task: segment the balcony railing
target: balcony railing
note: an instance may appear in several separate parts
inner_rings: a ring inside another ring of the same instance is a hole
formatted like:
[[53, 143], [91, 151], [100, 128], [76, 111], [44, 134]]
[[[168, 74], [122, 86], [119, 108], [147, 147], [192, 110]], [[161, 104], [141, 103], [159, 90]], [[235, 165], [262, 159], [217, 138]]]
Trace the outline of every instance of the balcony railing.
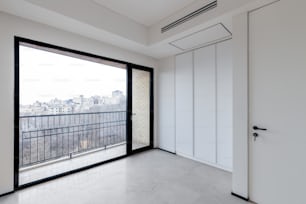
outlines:
[[126, 111], [115, 111], [113, 112], [79, 113], [73, 114], [44, 115], [34, 116], [20, 116], [20, 138], [19, 147], [20, 153], [19, 158], [19, 164], [20, 168], [26, 167], [66, 157], [71, 158], [76, 155], [94, 150], [102, 149], [114, 145], [126, 142]]

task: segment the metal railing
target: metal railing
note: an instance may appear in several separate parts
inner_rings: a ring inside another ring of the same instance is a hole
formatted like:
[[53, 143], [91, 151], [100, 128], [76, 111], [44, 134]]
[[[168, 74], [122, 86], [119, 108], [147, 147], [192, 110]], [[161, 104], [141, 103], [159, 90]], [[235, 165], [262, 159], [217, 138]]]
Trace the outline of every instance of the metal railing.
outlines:
[[126, 111], [115, 111], [113, 112], [79, 113], [73, 114], [44, 115], [30, 116], [20, 116], [20, 120], [19, 165], [20, 168], [26, 167], [65, 157], [71, 157], [78, 154], [101, 148], [106, 148], [109, 146], [121, 143], [126, 142]]

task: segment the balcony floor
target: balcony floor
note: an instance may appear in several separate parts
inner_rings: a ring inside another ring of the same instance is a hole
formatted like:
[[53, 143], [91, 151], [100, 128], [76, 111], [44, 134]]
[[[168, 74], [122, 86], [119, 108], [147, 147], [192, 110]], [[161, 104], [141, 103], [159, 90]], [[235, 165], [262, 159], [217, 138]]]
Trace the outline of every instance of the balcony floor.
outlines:
[[19, 174], [19, 185], [27, 184], [28, 183], [39, 180], [70, 171], [84, 167], [94, 164], [112, 159], [126, 154], [126, 144], [122, 142], [122, 144], [107, 148], [99, 151], [95, 151], [74, 157], [70, 160], [69, 157], [63, 158], [59, 160], [43, 164], [44, 165], [35, 165], [20, 171]]

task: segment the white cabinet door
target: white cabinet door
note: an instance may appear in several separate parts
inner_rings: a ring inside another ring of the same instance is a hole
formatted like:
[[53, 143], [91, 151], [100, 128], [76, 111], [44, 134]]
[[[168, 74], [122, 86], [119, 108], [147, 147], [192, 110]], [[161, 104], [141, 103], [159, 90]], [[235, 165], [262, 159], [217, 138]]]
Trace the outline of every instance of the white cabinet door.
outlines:
[[233, 41], [229, 40], [216, 45], [217, 61], [217, 108], [217, 163], [223, 167], [228, 169], [232, 169], [232, 108], [232, 71], [232, 42]]
[[175, 152], [175, 105], [174, 107], [175, 101], [175, 61], [173, 57], [165, 59], [160, 61], [159, 66], [160, 68], [158, 72], [158, 98], [157, 96], [158, 102], [158, 128], [159, 132], [158, 137], [158, 143], [160, 148], [171, 152]]
[[188, 156], [193, 156], [193, 56], [192, 52], [187, 53], [176, 56], [176, 71], [175, 75], [176, 87], [176, 153]]
[[203, 160], [210, 163], [216, 163], [216, 66], [215, 62], [216, 58], [215, 53], [215, 45], [210, 46], [202, 48], [198, 50], [194, 51], [194, 118], [194, 128], [195, 146], [195, 157], [200, 160]]

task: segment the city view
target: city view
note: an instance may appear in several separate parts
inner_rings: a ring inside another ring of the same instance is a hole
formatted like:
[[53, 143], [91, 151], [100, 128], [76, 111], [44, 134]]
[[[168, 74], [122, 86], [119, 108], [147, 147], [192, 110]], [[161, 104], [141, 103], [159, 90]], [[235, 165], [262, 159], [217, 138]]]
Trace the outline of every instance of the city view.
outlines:
[[114, 90], [111, 97], [103, 96], [94, 96], [87, 98], [81, 95], [72, 99], [62, 100], [54, 99], [49, 102], [36, 102], [30, 105], [20, 105], [20, 167], [26, 167], [43, 162], [57, 159], [63, 157], [70, 157], [93, 149], [104, 148], [111, 145], [123, 143], [126, 141], [126, 97], [121, 90]]
[[95, 112], [116, 111], [126, 111], [126, 97], [121, 90], [115, 90], [110, 97], [106, 96], [92, 96], [87, 98], [82, 95], [70, 99], [62, 100], [55, 98], [47, 102], [43, 102], [37, 101], [32, 104], [26, 105], [20, 104], [20, 116], [44, 115], [60, 114], [83, 113]]
[[[126, 140], [126, 110], [127, 106], [126, 91], [126, 71], [125, 66], [118, 64], [99, 63], [92, 59], [75, 56], [65, 53], [59, 53], [42, 49], [38, 49], [22, 45], [20, 48], [20, 77], [19, 154], [19, 167], [22, 172], [28, 172], [21, 175], [31, 174], [31, 176], [22, 177], [21, 184], [34, 180], [38, 175], [26, 171], [36, 167], [52, 163], [57, 163], [63, 160], [77, 161], [74, 158], [87, 154], [112, 148], [117, 146], [125, 150]], [[62, 173], [72, 167], [56, 169]], [[81, 168], [85, 161], [90, 162], [85, 160], [74, 168]], [[92, 163], [99, 162], [103, 159], [98, 157]], [[119, 156], [125, 152], [118, 152]], [[51, 172], [56, 170], [52, 168]]]

